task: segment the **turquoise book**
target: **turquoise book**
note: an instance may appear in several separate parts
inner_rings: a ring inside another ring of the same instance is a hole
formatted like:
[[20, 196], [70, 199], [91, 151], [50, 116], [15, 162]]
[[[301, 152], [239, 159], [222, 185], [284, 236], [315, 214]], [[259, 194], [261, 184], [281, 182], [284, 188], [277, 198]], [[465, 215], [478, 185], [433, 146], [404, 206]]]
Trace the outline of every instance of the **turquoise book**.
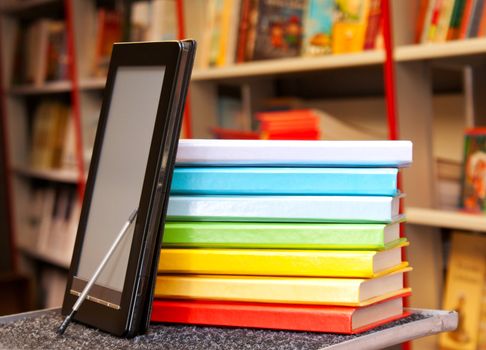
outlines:
[[247, 167], [180, 167], [175, 169], [171, 187], [171, 194], [180, 195], [353, 195], [376, 196], [394, 196], [398, 194], [397, 185], [398, 168], [311, 168]]

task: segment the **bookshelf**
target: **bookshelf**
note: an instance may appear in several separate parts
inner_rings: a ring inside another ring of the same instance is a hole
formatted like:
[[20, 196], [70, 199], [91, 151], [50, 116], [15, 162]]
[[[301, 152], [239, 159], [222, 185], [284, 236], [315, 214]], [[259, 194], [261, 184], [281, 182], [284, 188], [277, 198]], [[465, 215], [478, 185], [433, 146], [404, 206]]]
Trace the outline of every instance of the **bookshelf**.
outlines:
[[472, 214], [449, 210], [443, 210], [415, 207], [408, 207], [406, 211], [408, 224], [427, 226], [445, 228], [459, 230], [479, 232], [483, 233], [486, 232], [486, 217], [479, 214]]
[[[435, 90], [442, 91], [434, 80], [434, 69], [440, 68], [460, 70], [467, 66], [474, 72], [470, 87], [460, 77], [460, 87], [455, 83], [446, 91], [462, 96], [462, 101], [472, 101], [472, 116], [467, 116], [469, 125], [480, 125], [484, 120], [486, 108], [479, 96], [485, 90], [486, 80], [484, 61], [486, 54], [486, 38], [476, 38], [439, 43], [415, 44], [409, 29], [415, 27], [419, 1], [390, 0], [394, 42], [393, 55], [390, 60], [396, 79], [389, 92], [396, 97], [396, 105], [390, 107], [398, 113], [397, 130], [401, 139], [410, 139], [414, 142], [415, 156], [413, 167], [405, 170], [403, 179], [408, 218], [407, 233], [412, 243], [408, 253], [412, 266], [421, 266], [411, 274], [410, 283], [415, 290], [411, 307], [439, 308], [441, 304], [443, 277], [442, 228], [485, 232], [486, 218], [437, 208], [437, 179], [432, 138], [433, 132]], [[251, 110], [258, 110], [263, 100], [292, 90], [284, 89], [292, 84], [314, 86], [312, 91], [298, 91], [302, 98], [312, 97], [341, 102], [343, 110], [348, 98], [371, 97], [376, 99], [377, 120], [387, 126], [386, 103], [383, 68], [388, 59], [384, 49], [363, 52], [313, 57], [304, 57], [249, 62], [214, 68], [196, 68], [192, 74], [191, 91], [192, 122], [190, 126], [195, 138], [211, 137], [208, 129], [217, 125], [217, 88], [221, 85], [246, 85], [251, 93]], [[104, 77], [90, 77], [88, 66], [84, 62], [87, 42], [92, 33], [84, 31], [84, 22], [91, 19], [84, 14], [93, 8], [95, 0], [23, 0], [0, 5], [0, 15], [8, 19], [6, 26], [24, 13], [41, 8], [62, 8], [63, 14], [67, 5], [72, 7], [74, 56], [77, 66], [74, 75], [67, 80], [47, 83], [41, 86], [28, 85], [12, 86], [4, 78], [5, 98], [8, 106], [6, 119], [11, 125], [28, 118], [25, 106], [41, 96], [68, 96], [72, 106], [79, 99], [79, 118], [81, 126], [88, 115], [95, 115], [105, 83]], [[25, 205], [26, 188], [32, 179], [83, 185], [83, 179], [79, 171], [34, 171], [23, 162], [14, 162], [26, 157], [26, 135], [23, 140], [10, 140], [13, 164], [11, 171], [18, 192], [25, 195], [13, 204], [17, 208]], [[12, 45], [3, 38], [0, 43], [3, 56], [8, 55]], [[78, 132], [76, 137], [87, 145], [86, 137]], [[3, 57], [3, 67], [12, 59]], [[336, 86], [337, 93], [331, 92], [330, 85]], [[188, 6], [187, 0], [177, 2]], [[43, 257], [30, 253], [39, 260]], [[422, 266], [434, 266], [429, 269]]]

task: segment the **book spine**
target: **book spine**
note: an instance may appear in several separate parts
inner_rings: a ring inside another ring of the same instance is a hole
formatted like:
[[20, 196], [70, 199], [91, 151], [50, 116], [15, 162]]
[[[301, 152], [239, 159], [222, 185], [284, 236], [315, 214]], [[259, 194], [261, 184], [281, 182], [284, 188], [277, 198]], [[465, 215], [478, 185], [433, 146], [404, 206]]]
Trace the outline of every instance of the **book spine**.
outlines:
[[369, 196], [296, 196], [170, 196], [167, 216], [169, 220], [176, 221], [244, 221], [267, 222], [334, 222], [389, 223], [399, 218], [398, 211], [399, 197]]
[[412, 269], [408, 268], [372, 280], [377, 283], [383, 282], [383, 288], [375, 292], [370, 290], [365, 299], [360, 295], [361, 285], [370, 279], [342, 278], [321, 278], [287, 277], [234, 276], [198, 275], [157, 275], [155, 294], [155, 298], [186, 299], [226, 300], [232, 301], [305, 304], [328, 305], [362, 306], [372, 304], [409, 291], [409, 289], [403, 287], [403, 274]]
[[238, 36], [238, 40], [236, 54], [236, 63], [241, 63], [245, 61], [245, 56], [246, 46], [248, 34], [249, 25], [250, 5], [250, 0], [242, 0], [240, 14], [239, 29]]
[[208, 325], [260, 328], [339, 333], [352, 333], [352, 313], [357, 309], [353, 308], [320, 307], [310, 306], [267, 304], [241, 303], [230, 302], [190, 301], [166, 300], [154, 300], [151, 318], [151, 322], [161, 322]]
[[466, 0], [465, 6], [464, 9], [461, 20], [461, 26], [460, 24], [458, 39], [463, 39], [467, 38], [468, 30], [475, 1], [478, 1], [476, 0]]
[[437, 30], [438, 22], [439, 24], [440, 15], [442, 4], [444, 0], [436, 0], [432, 13], [431, 21], [430, 25], [428, 29], [427, 38], [426, 42], [433, 42], [435, 39]]
[[263, 194], [296, 195], [370, 195], [397, 196], [397, 169], [381, 169], [377, 171], [359, 169], [355, 171], [347, 169], [340, 170], [336, 169], [289, 168], [285, 169], [265, 168], [175, 168], [170, 192], [175, 195], [245, 195], [249, 194], [258, 195]]
[[[359, 249], [380, 250], [385, 248], [384, 233], [386, 225], [380, 224], [296, 224], [286, 223], [282, 224], [274, 223], [226, 223], [204, 222], [165, 222], [163, 241], [163, 247], [238, 248], [282, 248], [305, 249]], [[396, 223], [386, 229], [396, 228]]]
[[395, 266], [385, 268], [383, 271], [375, 271], [374, 260], [377, 253], [373, 251], [327, 251], [275, 250], [263, 249], [256, 250], [248, 249], [162, 249], [157, 272], [164, 274], [172, 273], [183, 274], [245, 275], [260, 276], [296, 276], [319, 277], [350, 277], [371, 278], [384, 273], [406, 267], [408, 263], [401, 263]]
[[381, 18], [382, 14], [381, 9], [381, 0], [371, 0], [369, 11], [366, 31], [365, 38], [364, 49], [366, 50], [375, 49], [376, 38], [379, 31]]
[[478, 32], [478, 37], [485, 37], [486, 35], [486, 6], [484, 5], [483, 4], [483, 9], [481, 17], [481, 19]]
[[483, 15], [484, 0], [477, 0], [474, 5], [474, 7], [472, 11], [471, 16], [470, 22], [467, 33], [467, 37], [470, 38], [477, 37], [478, 35], [481, 19], [482, 13]]
[[452, 13], [446, 40], [453, 40], [458, 39], [459, 35], [459, 31], [464, 10], [466, 2], [466, 0], [455, 0], [453, 11]]
[[423, 30], [424, 30], [427, 12], [429, 1], [434, 1], [432, 0], [421, 0], [420, 3], [417, 19], [415, 33], [415, 43], [420, 43]]

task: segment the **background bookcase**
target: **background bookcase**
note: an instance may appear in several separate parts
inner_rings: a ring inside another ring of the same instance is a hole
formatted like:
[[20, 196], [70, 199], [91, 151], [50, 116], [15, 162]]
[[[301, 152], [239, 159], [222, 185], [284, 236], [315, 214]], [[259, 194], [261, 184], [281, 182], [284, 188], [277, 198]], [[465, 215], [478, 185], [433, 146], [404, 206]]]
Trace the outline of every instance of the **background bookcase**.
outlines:
[[[393, 45], [389, 50], [371, 50], [357, 53], [248, 62], [216, 68], [196, 68], [193, 73], [190, 90], [191, 117], [185, 119], [186, 135], [196, 138], [211, 138], [210, 128], [217, 126], [218, 86], [243, 86], [248, 91], [251, 111], [259, 111], [266, 98], [285, 96], [298, 97], [307, 107], [320, 108], [335, 116], [362, 125], [372, 125], [381, 130], [384, 139], [394, 135], [414, 141], [414, 162], [412, 168], [403, 171], [403, 188], [407, 195], [405, 200], [408, 219], [405, 230], [411, 244], [406, 256], [415, 269], [410, 275], [409, 282], [414, 291], [410, 301], [411, 307], [440, 308], [443, 294], [447, 229], [486, 232], [486, 217], [461, 213], [442, 206], [436, 159], [445, 157], [460, 163], [464, 128], [486, 124], [486, 37], [430, 44], [415, 44], [413, 35], [419, 10], [420, 0], [383, 0], [392, 29]], [[82, 195], [91, 139], [86, 134], [87, 125], [97, 119], [105, 81], [103, 77], [91, 77], [86, 57], [96, 34], [86, 30], [91, 17], [86, 14], [96, 6], [110, 6], [110, 1], [80, 0], [11, 0], [0, 3], [1, 28], [0, 35], [3, 118], [6, 135], [6, 175], [12, 187], [9, 197], [13, 238], [17, 243], [19, 269], [40, 277], [42, 271], [55, 271], [49, 287], [61, 292], [47, 297], [55, 304], [63, 291], [63, 279], [70, 262], [70, 251], [58, 255], [18, 244], [26, 219], [25, 210], [32, 199], [29, 190], [35, 181], [76, 187], [78, 195]], [[10, 34], [21, 22], [41, 16], [65, 19], [68, 41], [69, 79], [37, 85], [11, 85], [11, 70], [15, 45]], [[38, 171], [28, 167], [29, 137], [33, 104], [47, 96], [63, 100], [71, 106], [76, 126], [76, 150], [77, 168], [66, 171]], [[190, 8], [204, 0], [177, 0], [178, 15], [186, 21], [195, 20]], [[191, 26], [186, 26], [178, 30], [187, 37], [201, 37]], [[416, 345], [430, 348], [433, 339], [426, 340]], [[38, 307], [47, 301], [38, 296]], [[36, 285], [47, 283], [37, 278]], [[395, 79], [389, 80], [391, 70]]]

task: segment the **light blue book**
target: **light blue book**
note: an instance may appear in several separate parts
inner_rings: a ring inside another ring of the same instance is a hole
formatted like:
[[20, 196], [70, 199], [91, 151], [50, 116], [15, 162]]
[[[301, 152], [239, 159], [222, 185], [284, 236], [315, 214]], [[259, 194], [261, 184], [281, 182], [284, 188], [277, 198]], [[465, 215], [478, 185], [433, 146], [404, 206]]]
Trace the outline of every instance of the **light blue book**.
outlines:
[[350, 195], [393, 196], [398, 195], [397, 184], [398, 168], [281, 168], [275, 167], [271, 168], [265, 167], [180, 167], [175, 169], [172, 181], [171, 194], [196, 195]]
[[399, 196], [392, 197], [386, 196], [170, 196], [168, 211], [168, 220], [177, 221], [206, 221], [225, 222], [238, 221], [271, 222], [308, 222], [389, 223], [401, 219], [399, 212]]

